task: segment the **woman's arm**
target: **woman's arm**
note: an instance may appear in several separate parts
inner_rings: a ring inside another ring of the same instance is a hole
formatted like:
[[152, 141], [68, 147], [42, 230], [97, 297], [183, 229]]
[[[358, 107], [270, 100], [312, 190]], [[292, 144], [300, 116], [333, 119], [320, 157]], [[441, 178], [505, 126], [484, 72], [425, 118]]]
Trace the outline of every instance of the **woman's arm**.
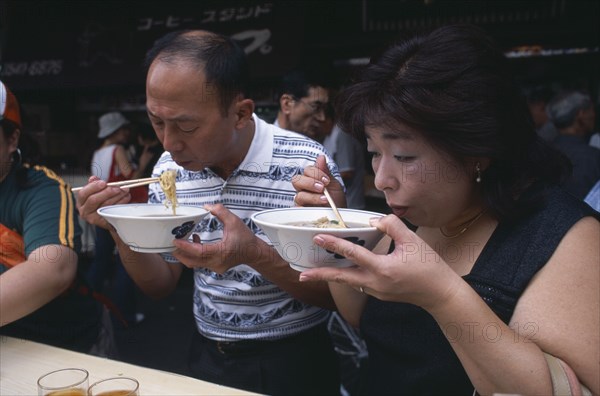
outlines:
[[145, 169], [150, 163], [153, 157], [152, 147], [148, 145], [144, 145], [142, 148], [142, 152], [140, 156], [138, 161], [137, 168], [133, 174], [132, 179], [142, 178], [151, 176], [144, 174]]
[[[349, 325], [355, 328], [359, 328], [361, 317], [367, 302], [367, 294], [362, 293], [346, 285], [333, 282], [329, 282], [329, 287], [339, 313]], [[302, 274], [300, 276], [300, 280], [303, 281]]]
[[[355, 288], [343, 282], [329, 281], [329, 288], [339, 314], [353, 327], [358, 328], [360, 324], [360, 320], [366, 305], [368, 296], [369, 290], [364, 288], [362, 284], [358, 284]], [[384, 254], [388, 252], [391, 241], [389, 237], [384, 236], [373, 250], [373, 254]], [[339, 273], [337, 268], [329, 268], [324, 267], [320, 268], [320, 276], [324, 279], [336, 279], [336, 275]], [[348, 268], [343, 270], [345, 273], [360, 279], [362, 275], [362, 269], [358, 267]], [[307, 285], [312, 278], [304, 273], [300, 273], [299, 280]]]
[[447, 337], [480, 394], [494, 393], [551, 394], [551, 384], [548, 369], [542, 351], [558, 357], [570, 365], [582, 382], [596, 394], [600, 393], [600, 345], [598, 331], [600, 324], [598, 282], [600, 278], [600, 258], [598, 242], [600, 238], [600, 227], [598, 222], [590, 217], [578, 222], [566, 235], [549, 261], [535, 276], [519, 300], [509, 326], [503, 325], [468, 285], [463, 285], [452, 298], [429, 311], [443, 330], [461, 330], [463, 337]]
[[118, 166], [120, 173], [127, 179], [131, 179], [135, 174], [137, 167], [133, 163], [129, 161], [127, 154], [124, 147], [118, 144], [116, 148], [115, 156], [115, 160]]
[[595, 394], [600, 394], [600, 336], [598, 332], [600, 327], [600, 294], [599, 290], [600, 270], [600, 222], [588, 216], [576, 223], [568, 232], [547, 264], [534, 278], [523, 294], [518, 303], [511, 321], [511, 327], [520, 329], [521, 334], [531, 334], [534, 329], [533, 340], [543, 350], [565, 361], [575, 372], [580, 380]]
[[347, 284], [354, 288], [363, 287], [366, 292], [382, 300], [412, 303], [426, 309], [437, 322], [461, 361], [479, 394], [505, 393], [528, 394], [552, 394], [552, 384], [543, 351], [555, 355], [569, 364], [578, 376], [595, 394], [599, 394], [599, 301], [598, 286], [600, 257], [597, 242], [600, 238], [600, 227], [595, 219], [583, 219], [569, 231], [546, 266], [537, 274], [519, 301], [510, 326], [503, 323], [474, 290], [420, 239], [393, 216], [387, 216], [375, 224], [395, 240], [395, 250], [387, 255], [377, 255], [351, 243], [328, 235], [317, 235], [315, 242], [349, 258], [359, 265], [359, 269], [315, 269], [302, 273], [304, 280], [326, 280]]
[[74, 250], [62, 245], [45, 245], [33, 251], [25, 261], [17, 265], [0, 275], [0, 326], [6, 325], [31, 313], [53, 300], [68, 288], [74, 280], [77, 268], [78, 257]]

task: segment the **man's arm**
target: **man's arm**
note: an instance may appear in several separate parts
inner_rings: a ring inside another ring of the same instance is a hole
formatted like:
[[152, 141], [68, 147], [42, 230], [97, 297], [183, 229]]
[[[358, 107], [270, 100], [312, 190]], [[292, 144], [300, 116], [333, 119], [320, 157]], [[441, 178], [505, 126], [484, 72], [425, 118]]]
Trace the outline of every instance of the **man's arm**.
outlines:
[[110, 228], [110, 232], [117, 245], [121, 260], [128, 273], [143, 293], [152, 298], [157, 299], [163, 298], [169, 295], [176, 287], [182, 272], [183, 268], [179, 263], [168, 263], [158, 254], [141, 253], [132, 251], [129, 247], [118, 235], [114, 228]]
[[242, 221], [221, 204], [205, 207], [224, 224], [224, 230], [223, 237], [220, 241], [212, 243], [201, 243], [199, 238], [196, 234], [192, 241], [174, 240], [177, 249], [172, 255], [189, 268], [204, 267], [221, 274], [232, 267], [243, 263], [252, 267], [267, 279], [272, 282], [295, 298], [308, 304], [334, 310], [335, 306], [326, 282], [316, 282], [312, 284], [300, 284], [299, 279], [299, 273], [290, 267], [288, 263], [266, 242], [257, 237]]
[[107, 187], [106, 182], [92, 176], [88, 183], [78, 194], [77, 207], [81, 217], [89, 223], [109, 230], [118, 248], [124, 266], [134, 281], [144, 293], [153, 298], [162, 298], [174, 290], [182, 271], [182, 267], [177, 264], [168, 264], [159, 254], [149, 254], [133, 252], [122, 240], [111, 225], [97, 213], [97, 209], [104, 206], [125, 203], [129, 202], [130, 196], [128, 192], [116, 187]]

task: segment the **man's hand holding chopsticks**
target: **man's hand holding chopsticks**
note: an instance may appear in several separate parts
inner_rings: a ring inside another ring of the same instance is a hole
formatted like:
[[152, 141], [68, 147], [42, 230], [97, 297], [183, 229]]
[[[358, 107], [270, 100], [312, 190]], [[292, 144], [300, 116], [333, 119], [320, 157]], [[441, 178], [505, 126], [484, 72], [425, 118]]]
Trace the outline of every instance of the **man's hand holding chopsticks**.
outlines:
[[120, 186], [108, 186], [106, 182], [95, 176], [90, 176], [88, 183], [76, 192], [77, 204], [77, 208], [82, 219], [89, 223], [109, 230], [112, 228], [106, 220], [96, 212], [101, 207], [119, 204], [125, 204], [129, 202], [131, 198], [128, 189]]

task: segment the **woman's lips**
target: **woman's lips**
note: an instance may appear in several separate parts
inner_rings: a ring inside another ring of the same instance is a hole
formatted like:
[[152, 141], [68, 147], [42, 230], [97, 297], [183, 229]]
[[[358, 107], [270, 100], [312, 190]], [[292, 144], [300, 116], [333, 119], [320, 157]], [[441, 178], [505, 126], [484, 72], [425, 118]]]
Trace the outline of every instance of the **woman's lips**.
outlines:
[[393, 212], [397, 217], [401, 217], [405, 216], [408, 210], [408, 207], [402, 206], [389, 205], [391, 208]]

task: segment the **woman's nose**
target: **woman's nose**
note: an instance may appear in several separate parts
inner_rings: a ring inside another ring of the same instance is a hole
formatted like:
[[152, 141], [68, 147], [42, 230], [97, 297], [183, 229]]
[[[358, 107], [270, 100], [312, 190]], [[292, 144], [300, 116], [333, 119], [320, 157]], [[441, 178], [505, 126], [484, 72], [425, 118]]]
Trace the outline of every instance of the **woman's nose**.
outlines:
[[398, 180], [390, 165], [385, 161], [381, 160], [377, 165], [373, 167], [375, 175], [374, 182], [376, 189], [380, 191], [390, 190], [394, 190], [399, 186]]

